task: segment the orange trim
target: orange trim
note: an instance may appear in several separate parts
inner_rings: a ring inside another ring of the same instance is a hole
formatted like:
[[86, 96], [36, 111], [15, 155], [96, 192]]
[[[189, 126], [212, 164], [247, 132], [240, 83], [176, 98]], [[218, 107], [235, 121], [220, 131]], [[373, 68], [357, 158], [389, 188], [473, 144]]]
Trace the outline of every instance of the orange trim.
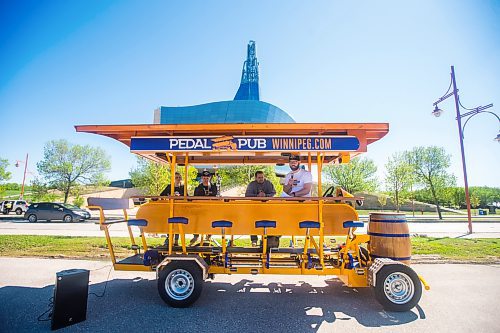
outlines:
[[[130, 147], [131, 137], [172, 136], [233, 136], [237, 135], [258, 136], [276, 136], [293, 134], [294, 136], [331, 135], [349, 135], [356, 136], [361, 144], [357, 151], [348, 153], [353, 157], [367, 151], [367, 146], [385, 136], [389, 130], [389, 124], [384, 123], [272, 123], [264, 124], [143, 124], [121, 125], [79, 125], [75, 126], [76, 131], [103, 135], [117, 140]], [[263, 164], [288, 163], [287, 156], [281, 156], [280, 152], [267, 152], [206, 151], [202, 152], [190, 152], [187, 159], [190, 164]], [[150, 152], [141, 152], [135, 153], [157, 162], [167, 163], [169, 159], [168, 153], [152, 151]], [[340, 156], [342, 152], [324, 152], [324, 163], [327, 164], [335, 160]], [[316, 154], [312, 154], [311, 162], [317, 163]], [[180, 153], [179, 156], [187, 156], [187, 153]], [[309, 162], [305, 155], [303, 162]]]

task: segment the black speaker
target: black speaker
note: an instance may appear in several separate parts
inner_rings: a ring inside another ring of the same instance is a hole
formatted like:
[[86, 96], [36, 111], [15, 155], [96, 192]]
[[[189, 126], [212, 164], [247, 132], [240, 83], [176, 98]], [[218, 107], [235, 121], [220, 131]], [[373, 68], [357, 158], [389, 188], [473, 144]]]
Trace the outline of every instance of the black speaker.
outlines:
[[86, 320], [89, 276], [89, 271], [84, 269], [72, 269], [56, 273], [56, 280], [54, 292], [52, 320], [51, 323], [51, 329], [54, 330], [68, 326]]

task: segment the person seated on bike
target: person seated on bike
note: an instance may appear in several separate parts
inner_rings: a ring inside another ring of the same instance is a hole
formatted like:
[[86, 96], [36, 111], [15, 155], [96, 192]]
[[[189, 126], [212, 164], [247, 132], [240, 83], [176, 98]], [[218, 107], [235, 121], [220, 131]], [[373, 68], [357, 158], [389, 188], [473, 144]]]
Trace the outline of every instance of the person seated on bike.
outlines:
[[[201, 183], [196, 187], [194, 192], [194, 196], [216, 196], [217, 194], [216, 186], [212, 184], [210, 180], [211, 180], [212, 175], [209, 171], [205, 170], [204, 170], [201, 175]], [[194, 234], [189, 244], [189, 246], [193, 246], [198, 240], [199, 236], [199, 234]], [[212, 236], [208, 234], [207, 236], [207, 240]]]
[[311, 195], [312, 183], [312, 176], [311, 172], [305, 170], [300, 167], [300, 156], [296, 155], [289, 155], [289, 166], [291, 170], [285, 177], [285, 184], [283, 187], [282, 197], [308, 197]]
[[[182, 176], [179, 172], [175, 172], [174, 185], [174, 196], [184, 196], [184, 186], [182, 183]], [[168, 184], [165, 188], [161, 193], [160, 196], [170, 196], [171, 194], [171, 184]]]
[[[291, 170], [285, 177], [284, 185], [283, 190], [281, 197], [307, 197], [311, 196], [312, 182], [312, 174], [304, 169], [301, 168], [300, 163], [300, 156], [292, 154], [289, 157], [289, 166]], [[268, 241], [269, 247], [279, 247], [279, 240], [281, 236], [269, 236]]]
[[[255, 171], [255, 180], [249, 183], [246, 190], [245, 197], [271, 197], [275, 196], [276, 192], [273, 185], [270, 181], [266, 179], [263, 171]], [[251, 235], [250, 238], [251, 238], [252, 246], [257, 246], [258, 239], [257, 235]]]

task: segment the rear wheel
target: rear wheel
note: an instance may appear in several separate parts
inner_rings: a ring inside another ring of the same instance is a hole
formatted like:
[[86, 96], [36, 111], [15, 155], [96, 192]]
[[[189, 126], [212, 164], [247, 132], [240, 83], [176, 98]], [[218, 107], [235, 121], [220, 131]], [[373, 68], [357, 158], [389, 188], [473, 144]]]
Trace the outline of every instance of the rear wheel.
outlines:
[[378, 301], [386, 310], [399, 312], [408, 311], [417, 305], [421, 297], [422, 287], [418, 276], [409, 266], [398, 264], [384, 266], [378, 273], [376, 277], [375, 296]]
[[21, 208], [17, 208], [15, 211], [17, 215], [21, 215], [23, 211], [22, 210]]
[[30, 214], [28, 217], [28, 221], [32, 223], [38, 222], [37, 221], [37, 216], [34, 214]]
[[187, 307], [194, 303], [199, 297], [201, 293], [203, 285], [202, 271], [196, 262], [192, 261], [175, 261], [170, 263], [159, 273], [158, 284], [158, 290], [162, 300], [171, 306], [180, 308]]
[[73, 222], [73, 217], [70, 215], [65, 215], [63, 219], [64, 222], [69, 223]]

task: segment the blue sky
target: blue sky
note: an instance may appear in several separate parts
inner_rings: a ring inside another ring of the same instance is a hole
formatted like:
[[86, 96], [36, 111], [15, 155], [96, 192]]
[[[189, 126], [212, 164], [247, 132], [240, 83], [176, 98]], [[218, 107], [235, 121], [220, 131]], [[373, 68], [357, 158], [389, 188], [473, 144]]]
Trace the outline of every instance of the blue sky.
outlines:
[[[18, 1], [0, 0], [0, 157], [9, 159], [12, 181], [21, 182], [23, 169], [13, 167], [29, 153], [29, 170], [36, 174], [36, 162], [42, 158], [44, 145], [48, 140], [65, 138], [73, 143], [100, 146], [112, 157], [112, 170], [107, 177], [111, 179], [128, 178], [128, 173], [135, 164], [135, 159], [125, 146], [109, 138], [75, 132], [73, 125], [94, 124], [135, 124], [152, 123], [154, 109], [160, 106], [182, 106], [232, 99], [238, 87], [248, 40], [255, 40], [260, 67], [261, 99], [285, 110], [298, 122], [389, 122], [390, 134], [369, 147], [366, 156], [375, 160], [383, 178], [383, 166], [392, 153], [418, 146], [437, 145], [445, 148], [452, 157], [451, 171], [457, 176], [458, 185], [463, 184], [457, 127], [453, 99], [439, 105], [447, 112], [439, 118], [431, 116], [432, 104], [447, 90], [450, 80], [450, 65], [454, 65], [462, 103], [466, 108], [494, 103], [493, 111], [500, 115], [500, 3], [496, 1], [262, 1]], [[470, 185], [499, 186], [500, 145], [492, 140], [499, 132], [500, 124], [492, 115], [482, 114], [471, 120], [465, 130], [465, 148]]]

